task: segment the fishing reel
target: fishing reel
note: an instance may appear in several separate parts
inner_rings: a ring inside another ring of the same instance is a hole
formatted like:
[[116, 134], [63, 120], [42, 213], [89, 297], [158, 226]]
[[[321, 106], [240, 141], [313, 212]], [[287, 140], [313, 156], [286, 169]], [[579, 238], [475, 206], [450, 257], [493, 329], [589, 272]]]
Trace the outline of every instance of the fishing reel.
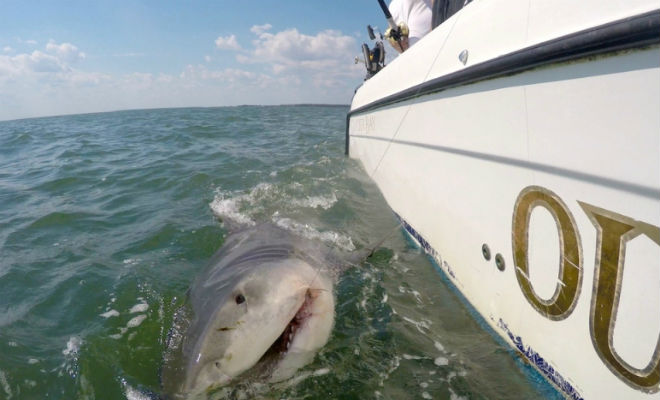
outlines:
[[[383, 35], [379, 31], [379, 40], [375, 43], [374, 47], [370, 49], [366, 43], [362, 44], [363, 59], [356, 57], [355, 62], [356, 64], [363, 60], [367, 71], [365, 78], [366, 81], [373, 76], [385, 66], [385, 51], [383, 43]], [[368, 24], [367, 28], [369, 36], [372, 41], [377, 39], [372, 27]]]

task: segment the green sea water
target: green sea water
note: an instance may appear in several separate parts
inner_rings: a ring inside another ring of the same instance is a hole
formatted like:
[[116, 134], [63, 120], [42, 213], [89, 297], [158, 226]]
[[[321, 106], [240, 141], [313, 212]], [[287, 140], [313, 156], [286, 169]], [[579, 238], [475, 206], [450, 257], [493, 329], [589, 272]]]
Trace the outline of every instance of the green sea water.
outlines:
[[[269, 221], [294, 232], [348, 252], [381, 240], [398, 224], [395, 217], [359, 163], [344, 156], [344, 126], [347, 107], [305, 106], [241, 107], [221, 108], [142, 110], [0, 122], [0, 399], [151, 399], [160, 395], [159, 373], [174, 312], [184, 301], [187, 288], [220, 246], [227, 232], [220, 220], [227, 217], [245, 224]], [[425, 256], [398, 229], [388, 238], [370, 260], [345, 272], [336, 284], [336, 320], [331, 339], [314, 360], [287, 382], [270, 385], [256, 382], [226, 389], [227, 398], [346, 399], [526, 399], [557, 396], [517, 358], [485, 330]]]

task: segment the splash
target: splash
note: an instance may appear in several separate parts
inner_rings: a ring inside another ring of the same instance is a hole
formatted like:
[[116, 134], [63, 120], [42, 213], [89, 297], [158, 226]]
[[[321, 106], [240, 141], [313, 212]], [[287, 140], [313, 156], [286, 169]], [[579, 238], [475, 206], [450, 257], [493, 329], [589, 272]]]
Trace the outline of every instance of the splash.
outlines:
[[350, 237], [331, 231], [320, 232], [308, 224], [302, 224], [289, 218], [281, 218], [274, 215], [273, 222], [278, 226], [309, 239], [317, 239], [329, 244], [336, 246], [346, 251], [352, 251], [356, 249]]
[[13, 394], [4, 371], [0, 370], [0, 385], [3, 389], [6, 395], [8, 400], [12, 398]]
[[108, 318], [119, 316], [119, 312], [113, 309], [110, 310], [99, 315], [102, 317], [107, 319]]
[[147, 316], [143, 314], [142, 314], [135, 317], [128, 321], [127, 326], [127, 328], [133, 328], [138, 326], [145, 320]]
[[434, 360], [434, 364], [437, 366], [446, 366], [449, 364], [449, 360], [445, 357], [438, 357]]
[[151, 397], [146, 394], [141, 392], [137, 389], [134, 388], [127, 383], [125, 379], [121, 379], [121, 383], [124, 389], [124, 393], [126, 397], [127, 400], [151, 400]]
[[213, 200], [209, 205], [213, 212], [218, 218], [230, 220], [243, 225], [255, 225], [255, 223], [245, 209], [249, 209], [253, 212], [258, 209], [257, 204], [264, 201], [277, 193], [276, 189], [272, 184], [266, 183], [260, 183], [252, 189], [249, 193], [237, 194], [228, 193], [218, 189]]
[[308, 196], [303, 199], [294, 199], [291, 203], [299, 207], [312, 208], [321, 208], [327, 210], [331, 208], [337, 201], [337, 196], [333, 193], [329, 196]]
[[148, 310], [149, 306], [147, 303], [142, 302], [135, 305], [129, 310], [129, 313], [132, 314], [142, 312], [144, 312]]
[[[80, 337], [76, 336], [71, 336], [68, 341], [65, 349], [61, 351], [65, 358], [65, 360], [61, 367], [66, 373], [72, 377], [77, 377], [78, 357], [79, 351], [83, 341]], [[60, 370], [60, 374], [62, 373]]]
[[61, 353], [67, 357], [75, 357], [78, 353], [79, 350], [82, 343], [82, 339], [76, 336], [71, 336], [66, 344], [66, 348]]

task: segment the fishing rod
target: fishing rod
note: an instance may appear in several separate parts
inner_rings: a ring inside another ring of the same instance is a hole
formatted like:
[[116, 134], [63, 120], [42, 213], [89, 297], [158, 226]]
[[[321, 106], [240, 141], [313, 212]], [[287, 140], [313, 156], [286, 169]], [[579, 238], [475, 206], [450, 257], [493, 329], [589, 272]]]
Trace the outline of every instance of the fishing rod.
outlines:
[[385, 16], [389, 26], [390, 30], [389, 36], [394, 40], [395, 40], [401, 49], [401, 51], [404, 51], [401, 41], [402, 35], [400, 27], [396, 25], [391, 14], [387, 5], [386, 5], [384, 0], [377, 0]]

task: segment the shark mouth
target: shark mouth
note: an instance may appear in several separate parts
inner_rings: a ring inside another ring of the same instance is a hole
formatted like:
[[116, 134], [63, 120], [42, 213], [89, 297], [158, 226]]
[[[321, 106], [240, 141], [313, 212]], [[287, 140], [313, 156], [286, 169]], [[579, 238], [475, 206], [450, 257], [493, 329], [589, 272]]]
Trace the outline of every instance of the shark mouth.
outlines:
[[312, 289], [307, 289], [304, 301], [294, 316], [286, 326], [281, 334], [270, 347], [258, 362], [259, 363], [278, 360], [285, 356], [290, 349], [297, 335], [305, 328], [304, 326], [307, 321], [313, 314], [312, 312], [314, 300], [318, 295], [314, 293]]

